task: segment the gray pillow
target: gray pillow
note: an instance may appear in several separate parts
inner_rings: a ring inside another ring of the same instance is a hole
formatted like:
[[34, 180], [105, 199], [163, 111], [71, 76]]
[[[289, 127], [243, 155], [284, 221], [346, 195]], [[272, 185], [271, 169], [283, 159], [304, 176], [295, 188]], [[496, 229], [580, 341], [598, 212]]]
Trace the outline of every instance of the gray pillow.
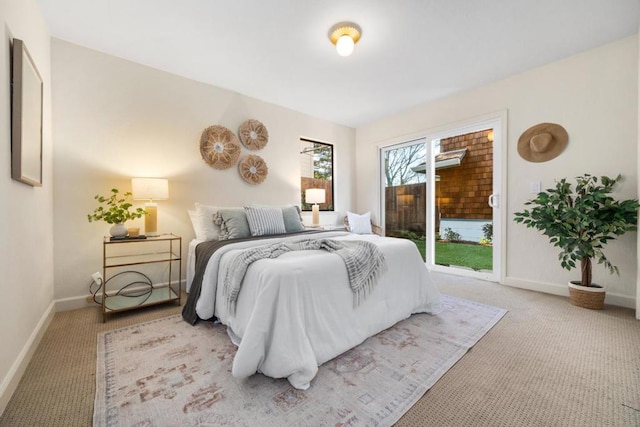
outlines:
[[287, 233], [295, 232], [304, 231], [305, 229], [301, 216], [300, 209], [298, 206], [287, 206], [281, 208], [285, 227]]
[[220, 209], [214, 216], [214, 222], [219, 225], [221, 230], [219, 239], [229, 239], [246, 237], [250, 237], [251, 233], [245, 212], [243, 208], [236, 208], [234, 209]]
[[252, 236], [256, 236], [280, 234], [286, 233], [282, 210], [276, 207], [244, 207], [245, 211], [251, 233]]

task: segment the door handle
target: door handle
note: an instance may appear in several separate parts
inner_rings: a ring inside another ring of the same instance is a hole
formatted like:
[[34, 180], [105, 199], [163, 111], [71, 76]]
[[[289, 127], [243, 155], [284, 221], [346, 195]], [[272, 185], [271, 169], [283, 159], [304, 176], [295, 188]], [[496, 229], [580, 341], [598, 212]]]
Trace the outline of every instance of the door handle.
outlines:
[[499, 196], [496, 194], [491, 194], [488, 198], [488, 205], [493, 208], [498, 208], [499, 206]]

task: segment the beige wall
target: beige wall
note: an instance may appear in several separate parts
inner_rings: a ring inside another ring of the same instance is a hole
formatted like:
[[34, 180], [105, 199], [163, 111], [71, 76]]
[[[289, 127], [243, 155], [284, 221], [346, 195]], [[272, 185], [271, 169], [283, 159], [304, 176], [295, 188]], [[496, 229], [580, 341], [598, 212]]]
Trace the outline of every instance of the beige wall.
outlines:
[[[52, 154], [50, 91], [50, 41], [48, 32], [36, 2], [32, 0], [11, 0], [0, 2], [0, 13], [3, 36], [0, 45], [0, 142], [1, 149], [0, 176], [0, 192], [2, 196], [0, 230], [0, 270], [2, 274], [2, 297], [0, 301], [0, 358], [0, 413], [3, 411], [30, 357], [32, 349], [39, 340], [39, 333], [44, 330], [53, 312], [53, 187], [51, 158]], [[11, 179], [10, 164], [11, 143], [10, 80], [10, 45], [13, 37], [24, 41], [44, 82], [43, 177], [43, 186], [39, 188], [31, 187]]]
[[[84, 303], [93, 272], [101, 270], [102, 256], [101, 237], [109, 232], [107, 223], [88, 223], [86, 216], [95, 207], [94, 194], [107, 194], [113, 186], [125, 191], [130, 190], [130, 178], [137, 176], [165, 177], [169, 179], [170, 200], [158, 202], [159, 230], [183, 235], [183, 255], [193, 235], [187, 212], [197, 202], [222, 206], [239, 206], [252, 203], [277, 205], [300, 202], [300, 136], [335, 143], [337, 210], [351, 209], [354, 190], [352, 175], [355, 147], [355, 131], [229, 91], [207, 85], [54, 39], [52, 49], [54, 139], [56, 144], [53, 160], [56, 188], [54, 196], [55, 264], [55, 297], [64, 308]], [[235, 167], [227, 170], [214, 170], [203, 161], [199, 152], [199, 137], [206, 127], [216, 124], [223, 125], [236, 132], [240, 124], [250, 118], [260, 120], [269, 131], [269, 144], [258, 153], [268, 163], [269, 175], [265, 182], [256, 186], [243, 182]], [[322, 222], [338, 221], [328, 212]]]
[[[638, 197], [638, 37], [634, 36], [480, 88], [428, 104], [357, 129], [356, 138], [357, 174], [357, 206], [360, 211], [378, 212], [378, 147], [389, 143], [403, 141], [403, 135], [415, 136], [497, 111], [508, 110], [507, 137], [507, 170], [504, 177], [507, 181], [507, 197], [502, 199], [502, 206], [507, 208], [506, 241], [506, 283], [565, 295], [567, 281], [577, 278], [577, 271], [568, 272], [560, 268], [556, 251], [540, 233], [512, 221], [513, 213], [524, 208], [523, 203], [530, 198], [530, 182], [541, 181], [544, 189], [550, 187], [556, 178], [571, 177], [585, 173], [600, 175], [624, 175], [624, 180], [618, 192], [619, 197]], [[637, 235], [630, 233], [607, 246], [607, 253], [611, 261], [620, 267], [620, 276], [611, 276], [599, 265], [594, 267], [594, 280], [608, 288], [607, 301], [633, 307], [636, 296], [637, 266]], [[540, 122], [554, 122], [562, 124], [570, 134], [570, 142], [564, 153], [554, 160], [539, 164], [525, 162], [516, 151], [517, 138], [529, 127]]]

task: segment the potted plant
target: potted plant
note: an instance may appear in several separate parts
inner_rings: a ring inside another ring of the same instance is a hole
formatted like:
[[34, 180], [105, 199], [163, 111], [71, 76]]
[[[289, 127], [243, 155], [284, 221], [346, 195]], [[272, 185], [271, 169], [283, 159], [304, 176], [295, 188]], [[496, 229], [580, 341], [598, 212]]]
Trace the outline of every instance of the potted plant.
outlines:
[[103, 204], [94, 209], [93, 213], [87, 215], [89, 222], [101, 220], [113, 225], [110, 230], [110, 234], [114, 237], [123, 237], [127, 235], [127, 230], [124, 224], [127, 220], [140, 218], [146, 214], [144, 209], [137, 207], [134, 211], [130, 211], [132, 204], [127, 200], [133, 194], [127, 191], [119, 198], [119, 189], [113, 188], [109, 197], [97, 195], [93, 198]]
[[597, 177], [585, 174], [576, 178], [575, 192], [570, 183], [564, 178], [557, 182], [555, 187], [539, 193], [536, 198], [525, 203], [533, 208], [515, 213], [515, 221], [543, 232], [554, 246], [560, 248], [559, 258], [563, 268], [570, 270], [576, 267], [579, 260], [581, 272], [581, 281], [573, 281], [569, 282], [570, 299], [573, 304], [589, 308], [602, 309], [605, 297], [604, 288], [592, 283], [592, 259], [603, 265], [612, 273], [619, 274], [618, 268], [609, 261], [603, 251], [605, 244], [628, 231], [637, 230], [638, 201], [633, 199], [621, 201], [616, 200], [610, 195], [615, 185], [622, 179], [620, 174], [614, 179], [604, 176], [600, 177], [600, 184]]

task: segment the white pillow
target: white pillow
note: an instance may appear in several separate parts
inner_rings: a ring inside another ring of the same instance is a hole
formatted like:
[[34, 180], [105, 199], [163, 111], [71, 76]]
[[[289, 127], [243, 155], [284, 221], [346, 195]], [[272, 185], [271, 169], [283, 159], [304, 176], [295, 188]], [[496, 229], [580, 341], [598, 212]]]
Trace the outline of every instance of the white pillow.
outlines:
[[191, 221], [192, 226], [195, 233], [195, 238], [198, 240], [207, 240], [203, 237], [205, 236], [204, 231], [202, 227], [202, 223], [198, 214], [195, 210], [188, 210], [188, 214]]
[[198, 235], [198, 231], [200, 231], [202, 239], [199, 240], [218, 240], [220, 235], [220, 226], [214, 223], [213, 218], [214, 214], [219, 210], [224, 208], [196, 203], [195, 204], [197, 216], [199, 217], [200, 225], [196, 232], [196, 236]]
[[281, 208], [273, 207], [244, 207], [247, 219], [252, 236], [256, 236], [280, 234], [286, 233], [282, 210]]
[[350, 232], [357, 234], [373, 234], [371, 225], [370, 212], [360, 215], [347, 211], [347, 215], [349, 226]]

